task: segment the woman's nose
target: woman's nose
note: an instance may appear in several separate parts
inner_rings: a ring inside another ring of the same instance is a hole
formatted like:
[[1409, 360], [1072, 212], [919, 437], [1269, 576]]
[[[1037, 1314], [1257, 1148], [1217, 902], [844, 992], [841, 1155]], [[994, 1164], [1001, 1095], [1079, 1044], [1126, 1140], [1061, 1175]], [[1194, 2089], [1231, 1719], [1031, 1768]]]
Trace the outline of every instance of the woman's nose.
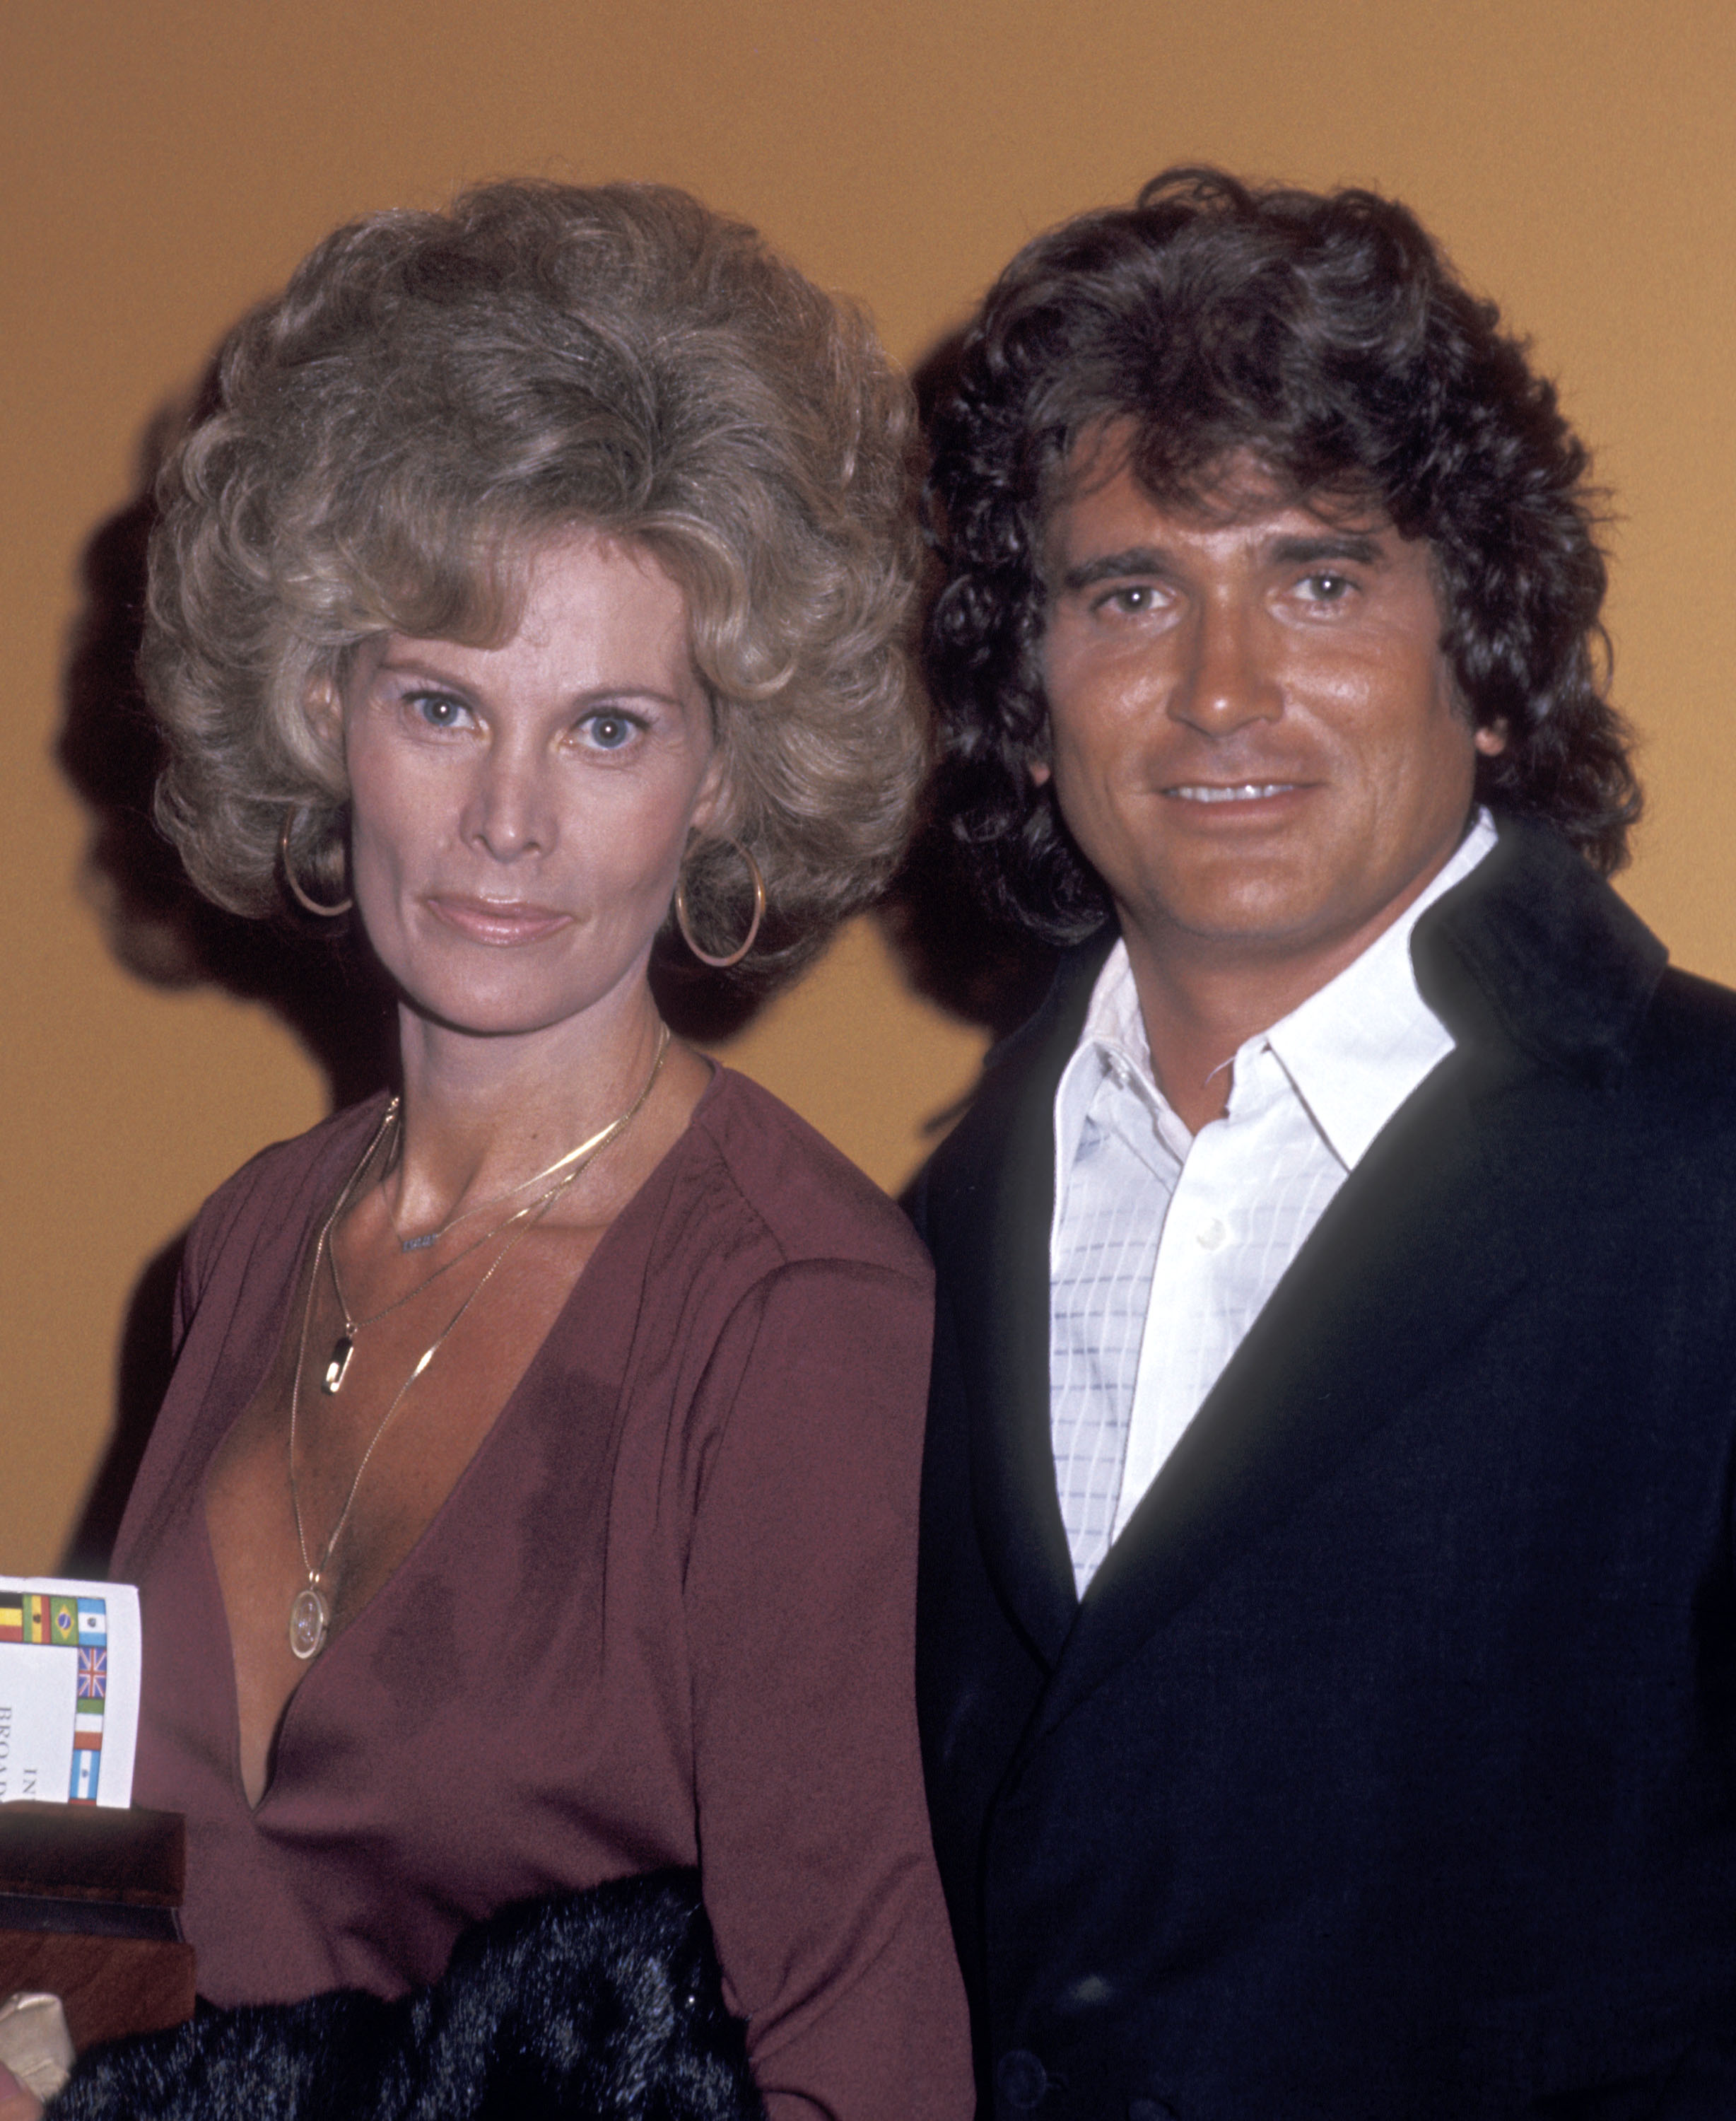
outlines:
[[492, 749], [479, 764], [469, 793], [463, 824], [465, 836], [482, 846], [496, 860], [510, 861], [530, 855], [551, 852], [556, 835], [555, 818], [546, 762], [505, 746]]

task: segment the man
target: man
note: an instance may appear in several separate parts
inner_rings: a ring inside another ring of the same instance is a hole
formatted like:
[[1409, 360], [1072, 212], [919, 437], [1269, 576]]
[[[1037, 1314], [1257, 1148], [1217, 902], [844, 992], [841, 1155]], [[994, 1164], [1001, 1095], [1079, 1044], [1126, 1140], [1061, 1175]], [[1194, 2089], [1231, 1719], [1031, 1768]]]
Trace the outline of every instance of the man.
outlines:
[[1736, 2114], [1736, 1604], [1729, 1511], [1736, 1429], [1736, 998], [1684, 977], [1607, 886], [1639, 804], [1599, 657], [1603, 585], [1578, 445], [1543, 383], [1403, 209], [1366, 194], [1255, 191], [1211, 172], [1181, 171], [1029, 245], [987, 298], [935, 428], [933, 515], [947, 571], [929, 636], [953, 822], [998, 908], [1071, 951], [1043, 1012], [992, 1056], [979, 1097], [915, 1196], [941, 1286], [924, 1526], [918, 1680], [935, 1838], [973, 2007], [984, 2112], [1125, 2119]]

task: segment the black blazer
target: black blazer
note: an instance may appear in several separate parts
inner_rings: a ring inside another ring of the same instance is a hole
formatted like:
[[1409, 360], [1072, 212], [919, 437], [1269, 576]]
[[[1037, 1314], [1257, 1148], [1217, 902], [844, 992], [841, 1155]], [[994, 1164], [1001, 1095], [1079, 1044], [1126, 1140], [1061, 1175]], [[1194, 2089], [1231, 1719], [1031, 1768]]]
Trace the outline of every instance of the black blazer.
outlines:
[[1044, 1012], [993, 1057], [976, 1102], [919, 1181], [913, 1206], [939, 1270], [939, 1317], [923, 1507], [918, 1685], [935, 1840], [971, 2001], [984, 2113], [1111, 2121], [1304, 2121], [1305, 2117], [1736, 2115], [1736, 1591], [1729, 1519], [1736, 1402], [1736, 995], [1664, 968], [1663, 948], [1574, 854], [1543, 830], [1504, 825], [1496, 850], [1418, 922], [1413, 948], [1420, 985], [1459, 1042], [1384, 1130], [1328, 1210], [1078, 1603], [1056, 1499], [1048, 1424], [1047, 1270], [1055, 1084], [1076, 1040], [1101, 948], [1065, 966]]

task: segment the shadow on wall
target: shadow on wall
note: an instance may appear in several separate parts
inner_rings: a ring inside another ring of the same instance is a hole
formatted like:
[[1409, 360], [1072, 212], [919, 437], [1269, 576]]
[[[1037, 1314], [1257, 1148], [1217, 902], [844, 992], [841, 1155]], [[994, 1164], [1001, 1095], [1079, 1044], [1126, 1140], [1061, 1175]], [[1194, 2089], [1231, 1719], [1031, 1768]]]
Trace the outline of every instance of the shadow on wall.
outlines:
[[[118, 962], [145, 982], [169, 991], [209, 986], [268, 1009], [291, 1030], [323, 1073], [334, 1110], [391, 1084], [396, 1071], [396, 1009], [389, 982], [352, 923], [323, 924], [288, 906], [273, 920], [248, 921], [212, 906], [196, 892], [151, 813], [161, 744], [137, 677], [156, 473], [188, 410], [173, 403], [153, 420], [142, 443], [139, 485], [132, 500], [95, 529], [82, 554], [83, 601], [66, 669], [58, 762], [91, 815], [81, 883]], [[920, 830], [882, 915], [885, 930], [914, 990], [952, 1014], [1001, 1035], [1026, 1015], [1047, 981], [1051, 955], [976, 913], [949, 834], [930, 816]], [[185, 1232], [152, 1257], [131, 1293], [118, 1361], [116, 1424], [61, 1566], [72, 1573], [100, 1576], [168, 1379], [174, 1294]], [[705, 1045], [721, 1043], [745, 1027], [763, 1000], [660, 945], [650, 975], [661, 1011], [677, 1034]], [[929, 357], [919, 377], [946, 374], [955, 342], [948, 340]], [[210, 374], [192, 404], [206, 402]]]
[[[82, 554], [83, 599], [65, 671], [57, 761], [91, 816], [81, 881], [118, 962], [149, 985], [176, 991], [208, 985], [269, 1009], [290, 1028], [322, 1070], [333, 1107], [367, 1096], [390, 1080], [394, 1056], [392, 1000], [376, 967], [351, 941], [315, 932], [313, 922], [250, 922], [210, 905], [190, 886], [177, 855], [151, 821], [151, 797], [161, 757], [160, 739], [136, 678], [156, 469], [179, 426], [184, 408], [171, 405], [157, 416], [143, 438], [138, 488], [131, 501], [95, 529]], [[168, 1377], [173, 1298], [184, 1231], [151, 1258], [132, 1291], [119, 1350], [115, 1426], [61, 1565], [72, 1573], [100, 1576]]]

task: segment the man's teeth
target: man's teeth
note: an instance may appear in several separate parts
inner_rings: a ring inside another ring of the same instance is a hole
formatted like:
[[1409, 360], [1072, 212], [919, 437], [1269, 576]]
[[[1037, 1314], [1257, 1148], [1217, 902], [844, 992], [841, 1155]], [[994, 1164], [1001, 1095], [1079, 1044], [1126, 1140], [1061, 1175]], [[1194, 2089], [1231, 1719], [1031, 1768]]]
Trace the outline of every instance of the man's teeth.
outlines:
[[1205, 785], [1177, 786], [1169, 792], [1180, 799], [1203, 803], [1219, 803], [1255, 799], [1287, 792], [1292, 784], [1273, 783], [1270, 784], [1244, 784], [1229, 786]]

